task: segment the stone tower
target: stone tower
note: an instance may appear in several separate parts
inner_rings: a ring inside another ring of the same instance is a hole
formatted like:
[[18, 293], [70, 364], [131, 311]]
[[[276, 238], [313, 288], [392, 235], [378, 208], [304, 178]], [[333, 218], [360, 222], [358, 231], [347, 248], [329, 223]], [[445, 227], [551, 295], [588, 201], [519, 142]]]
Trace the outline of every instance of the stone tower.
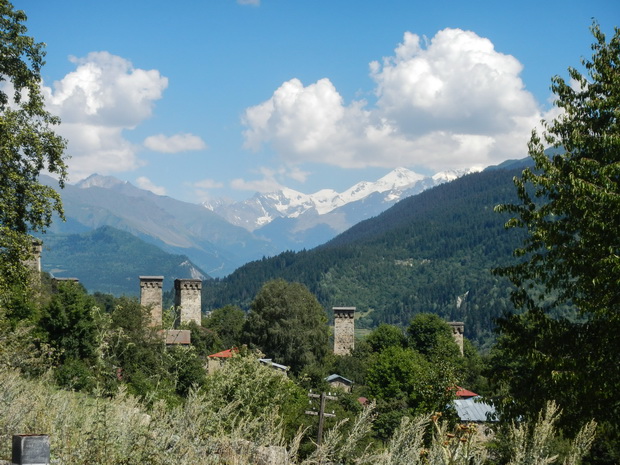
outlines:
[[463, 340], [464, 328], [464, 322], [449, 322], [452, 332], [453, 337], [455, 341], [459, 347], [461, 355], [465, 354], [464, 353], [463, 344], [464, 344]]
[[334, 354], [339, 355], [349, 355], [354, 348], [355, 335], [354, 333], [355, 329], [354, 318], [356, 307], [333, 307], [334, 317]]
[[192, 322], [193, 320], [196, 324], [201, 325], [201, 291], [202, 281], [199, 279], [176, 279], [174, 283], [175, 291], [175, 306], [179, 315], [180, 324]]
[[22, 265], [29, 271], [29, 283], [33, 285], [37, 289], [41, 283], [41, 264], [42, 242], [38, 239], [32, 237], [28, 257], [23, 260]]
[[150, 326], [160, 326], [162, 323], [162, 308], [163, 310], [162, 298], [163, 276], [140, 276], [140, 304], [145, 307], [150, 307], [151, 315], [151, 320], [149, 323]]
[[26, 266], [35, 273], [41, 273], [41, 262], [42, 246], [42, 242], [38, 239], [33, 239], [31, 243], [31, 248], [30, 252], [31, 254], [30, 259], [24, 262], [25, 266]]

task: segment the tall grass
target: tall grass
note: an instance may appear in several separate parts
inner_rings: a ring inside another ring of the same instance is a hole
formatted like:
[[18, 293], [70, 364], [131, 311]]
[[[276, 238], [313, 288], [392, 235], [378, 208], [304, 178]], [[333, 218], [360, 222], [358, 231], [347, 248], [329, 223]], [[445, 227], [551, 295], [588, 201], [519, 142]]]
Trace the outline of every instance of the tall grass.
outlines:
[[[10, 458], [11, 435], [16, 434], [49, 434], [53, 463], [65, 465], [118, 465], [186, 465], [212, 464], [311, 465], [346, 464], [408, 465], [469, 465], [486, 463], [483, 439], [471, 425], [458, 426], [456, 430], [450, 430], [437, 417], [405, 418], [389, 442], [379, 447], [362, 447], [373, 423], [373, 405], [367, 408], [355, 419], [346, 436], [338, 426], [326, 432], [323, 442], [307, 458], [299, 459], [297, 451], [305, 430], [301, 430], [291, 439], [286, 439], [285, 429], [277, 410], [259, 407], [251, 416], [245, 402], [252, 402], [249, 392], [241, 393], [242, 398], [218, 404], [221, 393], [192, 390], [184, 405], [172, 408], [160, 402], [148, 407], [122, 390], [115, 397], [91, 396], [56, 389], [48, 379], [26, 380], [13, 369], [0, 370], [0, 460]], [[550, 404], [535, 425], [522, 424], [512, 425], [508, 440], [512, 458], [511, 465], [556, 463], [557, 458], [549, 454], [548, 445], [555, 434], [554, 424], [560, 412], [554, 404]], [[577, 437], [565, 461], [564, 465], [577, 465], [591, 445], [595, 424], [589, 423]], [[271, 371], [259, 372], [254, 377], [271, 376]], [[434, 428], [433, 440], [428, 440], [429, 427]]]

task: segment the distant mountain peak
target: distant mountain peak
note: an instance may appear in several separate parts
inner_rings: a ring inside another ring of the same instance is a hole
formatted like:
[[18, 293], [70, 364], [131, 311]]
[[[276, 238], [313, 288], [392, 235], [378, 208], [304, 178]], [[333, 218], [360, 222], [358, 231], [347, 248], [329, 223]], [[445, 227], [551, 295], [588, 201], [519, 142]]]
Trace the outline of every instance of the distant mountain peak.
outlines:
[[103, 188], [112, 188], [121, 185], [127, 184], [127, 181], [123, 181], [119, 179], [112, 176], [106, 176], [95, 173], [84, 179], [75, 184], [80, 188], [100, 187]]
[[221, 203], [216, 201], [204, 204], [205, 207], [217, 213], [233, 224], [240, 226], [252, 231], [267, 225], [277, 218], [286, 218], [293, 219], [308, 216], [324, 216], [340, 208], [368, 198], [373, 195], [380, 194], [385, 208], [402, 198], [438, 184], [455, 179], [470, 171], [466, 170], [440, 173], [432, 177], [426, 176], [403, 167], [395, 169], [376, 181], [360, 181], [348, 189], [340, 193], [332, 189], [323, 189], [311, 194], [305, 194], [289, 188], [284, 188], [278, 191], [267, 193], [257, 193], [252, 198], [245, 201], [233, 203]]

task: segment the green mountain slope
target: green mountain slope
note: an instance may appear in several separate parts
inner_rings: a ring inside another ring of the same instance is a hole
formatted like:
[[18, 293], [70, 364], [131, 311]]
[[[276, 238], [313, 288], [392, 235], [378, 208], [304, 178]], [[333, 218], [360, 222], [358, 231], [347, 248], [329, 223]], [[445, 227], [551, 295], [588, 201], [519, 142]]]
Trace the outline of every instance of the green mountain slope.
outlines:
[[170, 254], [151, 244], [146, 243], [131, 234], [108, 226], [104, 226], [95, 230], [79, 234], [47, 234], [43, 236], [42, 269], [56, 277], [76, 277], [90, 291], [99, 291], [116, 295], [139, 295], [139, 275], [157, 275], [164, 276], [164, 289], [171, 288], [175, 278], [197, 278], [208, 279], [207, 275], [189, 260], [186, 256]]
[[246, 308], [262, 284], [267, 280], [278, 277], [306, 284], [326, 308], [334, 306], [356, 306], [361, 317], [357, 323], [362, 327], [373, 327], [382, 322], [404, 325], [418, 312], [432, 312], [450, 320], [466, 321], [466, 336], [483, 342], [490, 334], [494, 318], [511, 308], [508, 283], [492, 275], [489, 270], [506, 262], [521, 239], [518, 231], [504, 229], [505, 217], [493, 211], [497, 204], [516, 200], [512, 178], [522, 171], [523, 166], [510, 169], [498, 168], [470, 175], [403, 200], [379, 216], [360, 223], [326, 244], [310, 251], [286, 252], [272, 258], [248, 263], [226, 278], [205, 284], [203, 300], [210, 309], [232, 302]]
[[[232, 225], [218, 215], [201, 206], [154, 194], [112, 177], [93, 175], [76, 185], [67, 185], [60, 192], [67, 221], [54, 220], [50, 232], [62, 234], [78, 233], [104, 226], [110, 226], [127, 232], [170, 253], [190, 256], [193, 262], [212, 276], [224, 276], [246, 262], [267, 255], [272, 255], [276, 251], [268, 241], [256, 237], [243, 228]], [[41, 181], [57, 189], [57, 183], [51, 178], [43, 176]]]

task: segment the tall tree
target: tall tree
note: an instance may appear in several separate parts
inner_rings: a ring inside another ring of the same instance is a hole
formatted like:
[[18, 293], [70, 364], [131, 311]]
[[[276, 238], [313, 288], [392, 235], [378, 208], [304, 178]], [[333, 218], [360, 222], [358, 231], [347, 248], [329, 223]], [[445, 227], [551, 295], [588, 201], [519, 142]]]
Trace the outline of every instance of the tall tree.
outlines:
[[321, 361], [327, 352], [328, 330], [325, 311], [306, 287], [298, 283], [291, 283], [281, 279], [268, 282], [263, 286], [253, 301], [244, 328], [245, 340], [260, 349], [267, 356], [279, 363], [289, 365], [294, 372], [299, 372], [304, 367]]
[[15, 10], [12, 4], [6, 0], [0, 0], [0, 230], [0, 290], [11, 284], [23, 281], [27, 272], [21, 264], [30, 252], [30, 232], [42, 231], [50, 225], [54, 210], [62, 215], [61, 196], [50, 187], [42, 185], [39, 181], [39, 175], [42, 170], [55, 174], [59, 180], [59, 184], [62, 188], [67, 174], [64, 159], [65, 141], [53, 131], [53, 126], [59, 124], [59, 119], [46, 111], [41, 86], [41, 69], [45, 52], [43, 43], [38, 43], [26, 33], [26, 14], [20, 10]]
[[221, 308], [213, 310], [207, 317], [203, 319], [202, 324], [204, 327], [214, 331], [221, 340], [222, 348], [229, 349], [240, 344], [245, 318], [245, 313], [238, 307], [231, 305], [227, 305]]
[[[564, 412], [564, 426], [569, 428], [592, 418], [609, 422], [616, 433], [620, 432], [620, 405], [616, 390], [620, 383], [620, 369], [614, 349], [620, 345], [620, 32], [617, 27], [610, 42], [595, 23], [592, 27], [594, 39], [592, 60], [582, 60], [586, 75], [573, 68], [569, 68], [570, 83], [557, 76], [552, 79], [552, 87], [561, 116], [550, 122], [545, 122], [542, 136], [534, 131], [529, 144], [529, 153], [535, 163], [535, 168], [525, 170], [520, 178], [515, 179], [519, 200], [519, 204], [499, 206], [497, 210], [511, 212], [514, 216], [506, 226], [525, 228], [528, 234], [523, 246], [515, 254], [521, 262], [496, 271], [509, 278], [517, 287], [512, 297], [516, 305], [526, 308], [524, 315], [503, 318], [499, 326], [501, 333], [494, 359], [493, 377], [508, 390], [507, 405], [521, 409], [520, 415], [539, 408], [543, 399], [557, 399]], [[571, 318], [560, 309], [562, 305], [573, 305], [578, 311], [577, 318]], [[556, 154], [550, 158], [544, 149], [551, 146]]]
[[409, 346], [427, 357], [438, 356], [441, 358], [458, 358], [459, 354], [459, 348], [454, 340], [450, 326], [438, 315], [430, 313], [418, 313], [411, 321], [407, 330]]

